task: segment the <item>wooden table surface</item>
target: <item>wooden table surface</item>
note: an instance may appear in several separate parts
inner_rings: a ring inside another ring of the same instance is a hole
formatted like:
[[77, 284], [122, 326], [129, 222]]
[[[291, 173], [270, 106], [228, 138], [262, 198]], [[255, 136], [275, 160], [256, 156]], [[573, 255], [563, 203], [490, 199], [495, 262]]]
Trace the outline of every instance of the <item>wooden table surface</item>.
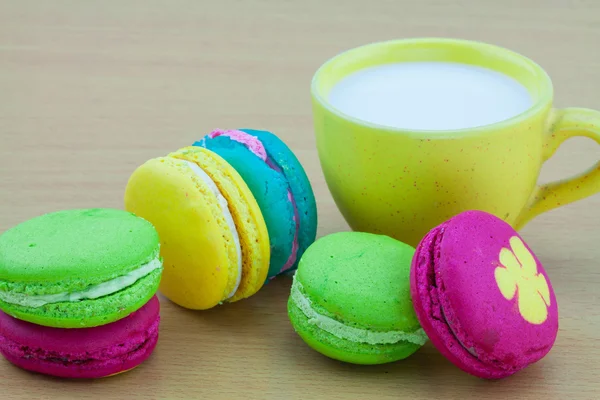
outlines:
[[[315, 150], [309, 94], [311, 76], [321, 63], [342, 50], [370, 42], [394, 38], [436, 36], [478, 39], [510, 48], [531, 57], [545, 67], [554, 80], [557, 106], [579, 106], [600, 109], [600, 2], [589, 0], [540, 1], [437, 0], [343, 1], [312, 0], [296, 1], [48, 1], [0, 1], [0, 232], [40, 213], [75, 207], [122, 207], [123, 189], [130, 174], [140, 163], [188, 144], [214, 128], [254, 127], [271, 129], [283, 137], [304, 164], [315, 189], [319, 210], [319, 236], [348, 229], [332, 200], [323, 179]], [[454, 398], [503, 399], [597, 399], [600, 391], [600, 311], [598, 292], [600, 285], [600, 195], [540, 216], [522, 231], [550, 274], [560, 304], [560, 330], [555, 347], [543, 361], [502, 382], [486, 382], [462, 373], [428, 345], [406, 361], [380, 366], [355, 366], [334, 362], [309, 349], [294, 332], [287, 319], [286, 308], [290, 279], [279, 279], [248, 300], [203, 312], [185, 311], [162, 298], [162, 324], [159, 343], [153, 356], [142, 366], [126, 374], [97, 381], [64, 381], [22, 372], [0, 359], [0, 399], [281, 399]], [[594, 163], [600, 157], [600, 148], [583, 139], [567, 142], [543, 170], [542, 181], [570, 175]]]

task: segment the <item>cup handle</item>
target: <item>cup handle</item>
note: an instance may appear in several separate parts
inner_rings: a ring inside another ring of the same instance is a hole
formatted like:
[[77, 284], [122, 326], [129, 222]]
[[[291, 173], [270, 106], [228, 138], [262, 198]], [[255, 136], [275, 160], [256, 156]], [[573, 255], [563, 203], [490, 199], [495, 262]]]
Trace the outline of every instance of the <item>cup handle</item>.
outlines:
[[[520, 229], [532, 219], [540, 214], [550, 210], [585, 198], [594, 194], [600, 192], [600, 160], [595, 165], [578, 175], [537, 187], [534, 191], [528, 205], [519, 216], [514, 225], [515, 229]], [[547, 161], [564, 141], [572, 137], [580, 136], [590, 138], [600, 145], [600, 112], [583, 108], [552, 109], [550, 120], [550, 127], [546, 135], [543, 152], [543, 161]]]

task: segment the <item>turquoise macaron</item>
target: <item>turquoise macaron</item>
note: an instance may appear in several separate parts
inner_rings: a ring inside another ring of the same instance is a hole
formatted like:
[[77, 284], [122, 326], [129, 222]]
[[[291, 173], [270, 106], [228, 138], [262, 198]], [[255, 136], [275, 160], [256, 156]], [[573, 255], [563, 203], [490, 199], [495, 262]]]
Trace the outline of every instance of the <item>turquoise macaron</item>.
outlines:
[[313, 191], [306, 173], [298, 159], [286, 144], [274, 134], [268, 131], [247, 129], [237, 130], [215, 130], [193, 144], [211, 150], [227, 161], [242, 177], [258, 203], [266, 223], [271, 247], [271, 254], [268, 279], [283, 273], [295, 270], [302, 255], [315, 240], [317, 229], [317, 207]]
[[356, 364], [381, 364], [401, 360], [415, 353], [428, 339], [415, 313], [410, 293], [410, 270], [415, 248], [387, 236], [357, 232], [339, 232], [320, 238], [304, 253], [294, 277], [288, 304], [288, 315], [293, 328], [309, 347], [328, 357], [341, 361]]
[[157, 290], [160, 282], [163, 268], [159, 250], [159, 237], [153, 225], [132, 213], [115, 209], [75, 209], [54, 212], [35, 217], [11, 228], [0, 236], [0, 309], [12, 317], [39, 325], [60, 328], [84, 328], [104, 325], [122, 319], [140, 308], [150, 300]]

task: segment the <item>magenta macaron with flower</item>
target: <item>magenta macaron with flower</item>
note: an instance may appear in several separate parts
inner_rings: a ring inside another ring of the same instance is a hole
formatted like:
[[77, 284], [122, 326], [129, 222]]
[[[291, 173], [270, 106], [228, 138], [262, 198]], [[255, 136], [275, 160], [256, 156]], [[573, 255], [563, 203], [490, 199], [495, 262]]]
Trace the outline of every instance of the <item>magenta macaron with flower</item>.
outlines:
[[411, 270], [411, 294], [417, 316], [423, 328], [433, 344], [446, 358], [464, 371], [481, 378], [496, 379], [507, 377], [540, 360], [547, 355], [556, 340], [558, 329], [558, 310], [556, 298], [548, 275], [539, 260], [517, 232], [506, 222], [488, 213], [477, 211], [468, 211], [454, 217], [430, 231], [417, 247]]

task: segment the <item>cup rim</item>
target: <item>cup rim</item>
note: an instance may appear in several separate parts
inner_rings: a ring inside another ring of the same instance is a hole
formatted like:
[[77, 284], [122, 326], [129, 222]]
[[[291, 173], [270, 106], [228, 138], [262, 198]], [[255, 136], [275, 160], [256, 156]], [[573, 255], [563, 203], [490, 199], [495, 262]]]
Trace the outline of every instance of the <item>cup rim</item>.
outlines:
[[[408, 135], [424, 138], [438, 138], [475, 135], [479, 134], [482, 130], [501, 129], [524, 121], [541, 112], [553, 102], [553, 84], [548, 74], [541, 66], [531, 59], [512, 50], [496, 45], [480, 41], [454, 38], [421, 37], [417, 38], [394, 39], [390, 40], [373, 42], [345, 50], [333, 56], [324, 62], [315, 72], [312, 78], [310, 92], [314, 100], [331, 113], [342, 119], [346, 120], [363, 127], [391, 133]], [[472, 47], [493, 52], [502, 53], [507, 59], [526, 63], [533, 69], [540, 80], [541, 89], [539, 98], [526, 110], [507, 119], [489, 124], [474, 127], [442, 130], [424, 129], [414, 129], [400, 128], [366, 121], [345, 113], [333, 106], [317, 89], [318, 82], [324, 71], [329, 65], [343, 58], [381, 46], [392, 46], [402, 44], [437, 44], [446, 43]]]

